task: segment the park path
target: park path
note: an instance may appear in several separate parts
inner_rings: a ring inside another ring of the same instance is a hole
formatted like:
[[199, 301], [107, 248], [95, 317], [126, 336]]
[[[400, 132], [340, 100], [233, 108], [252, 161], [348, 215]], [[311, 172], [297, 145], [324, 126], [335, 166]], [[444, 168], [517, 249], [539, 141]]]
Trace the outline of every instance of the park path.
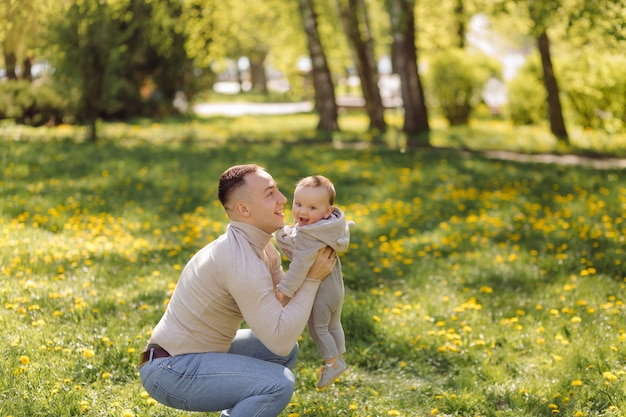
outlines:
[[528, 154], [506, 151], [500, 151], [494, 150], [492, 151], [481, 151], [480, 153], [487, 157], [494, 159], [511, 160], [522, 162], [568, 165], [584, 166], [596, 169], [626, 169], [626, 159], [606, 157], [598, 157], [568, 154]]
[[[528, 154], [506, 151], [493, 150], [477, 152], [492, 159], [513, 160], [521, 162], [584, 166], [596, 169], [626, 169], [626, 159], [576, 155], [570, 154], [566, 155], [550, 154]], [[275, 115], [308, 112], [313, 110], [313, 103], [309, 101], [292, 103], [245, 103], [241, 102], [225, 103], [202, 103], [194, 105], [194, 112], [201, 116], [213, 116], [217, 115], [230, 116], [239, 116], [247, 114], [258, 115]], [[338, 104], [348, 107], [359, 105], [351, 98], [338, 98]]]
[[290, 114], [296, 113], [309, 112], [313, 110], [313, 102], [308, 102], [285, 103], [246, 103], [242, 102], [222, 103], [202, 103], [194, 105], [194, 112], [201, 116], [223, 115], [226, 116], [239, 116], [247, 114], [258, 115], [267, 115]]

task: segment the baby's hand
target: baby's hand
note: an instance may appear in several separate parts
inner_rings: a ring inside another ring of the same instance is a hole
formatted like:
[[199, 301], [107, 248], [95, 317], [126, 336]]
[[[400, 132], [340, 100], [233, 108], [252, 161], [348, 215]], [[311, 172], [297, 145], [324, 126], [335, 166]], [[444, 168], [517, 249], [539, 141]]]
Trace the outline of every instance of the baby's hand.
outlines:
[[275, 291], [275, 295], [277, 299], [281, 304], [283, 307], [289, 302], [290, 298], [291, 297], [288, 297], [283, 293], [279, 290], [277, 288]]

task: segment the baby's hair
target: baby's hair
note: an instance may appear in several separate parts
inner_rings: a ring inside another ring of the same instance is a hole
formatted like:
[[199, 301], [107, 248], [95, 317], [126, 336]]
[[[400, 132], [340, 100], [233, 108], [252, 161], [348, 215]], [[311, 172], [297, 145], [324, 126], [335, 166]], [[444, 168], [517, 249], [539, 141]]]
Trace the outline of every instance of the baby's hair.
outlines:
[[329, 196], [329, 204], [333, 206], [336, 195], [335, 187], [332, 182], [327, 178], [321, 175], [312, 175], [314, 176], [309, 176], [302, 179], [296, 184], [296, 188], [301, 187], [323, 187], [328, 192]]

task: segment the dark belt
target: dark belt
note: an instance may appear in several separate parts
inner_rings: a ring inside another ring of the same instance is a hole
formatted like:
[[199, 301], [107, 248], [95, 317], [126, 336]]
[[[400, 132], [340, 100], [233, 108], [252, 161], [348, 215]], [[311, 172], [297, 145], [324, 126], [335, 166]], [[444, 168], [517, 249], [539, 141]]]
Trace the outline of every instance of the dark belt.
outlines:
[[164, 349], [158, 345], [154, 344], [149, 344], [146, 349], [140, 354], [140, 358], [139, 367], [150, 361], [154, 359], [170, 357], [171, 355]]

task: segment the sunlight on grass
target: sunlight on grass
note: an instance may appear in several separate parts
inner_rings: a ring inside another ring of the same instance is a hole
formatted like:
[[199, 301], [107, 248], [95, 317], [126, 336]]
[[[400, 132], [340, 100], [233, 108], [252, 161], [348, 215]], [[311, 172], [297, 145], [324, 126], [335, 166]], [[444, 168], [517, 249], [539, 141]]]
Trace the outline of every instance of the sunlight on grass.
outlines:
[[[270, 139], [273, 134], [259, 119], [245, 119], [239, 132], [219, 121], [190, 123], [183, 130], [175, 124], [107, 125], [111, 139], [94, 146], [71, 140], [61, 126], [45, 140], [36, 140], [27, 133], [3, 133], [0, 212], [0, 318], [6, 343], [0, 348], [0, 416], [192, 416], [155, 403], [139, 385], [135, 361], [167, 303], [182, 267], [193, 253], [225, 230], [227, 219], [217, 201], [215, 187], [218, 176], [230, 164], [254, 161], [269, 168], [289, 199], [298, 178], [315, 173], [326, 175], [337, 185], [337, 203], [354, 222], [350, 251], [341, 257], [347, 290], [343, 320], [347, 336], [349, 372], [323, 391], [315, 390], [320, 365], [314, 344], [305, 333], [301, 339], [301, 359], [296, 368], [297, 391], [283, 416], [568, 416], [619, 416], [626, 412], [626, 321], [624, 259], [626, 188], [623, 171], [514, 163], [465, 156], [453, 150], [425, 150], [403, 153], [384, 148], [335, 149], [330, 145], [295, 145], [300, 138], [286, 126], [281, 147], [244, 141], [246, 128], [261, 131]], [[530, 148], [538, 147], [536, 131], [521, 132], [518, 137]], [[483, 136], [479, 128], [459, 130], [456, 145], [462, 146], [468, 135]]]

